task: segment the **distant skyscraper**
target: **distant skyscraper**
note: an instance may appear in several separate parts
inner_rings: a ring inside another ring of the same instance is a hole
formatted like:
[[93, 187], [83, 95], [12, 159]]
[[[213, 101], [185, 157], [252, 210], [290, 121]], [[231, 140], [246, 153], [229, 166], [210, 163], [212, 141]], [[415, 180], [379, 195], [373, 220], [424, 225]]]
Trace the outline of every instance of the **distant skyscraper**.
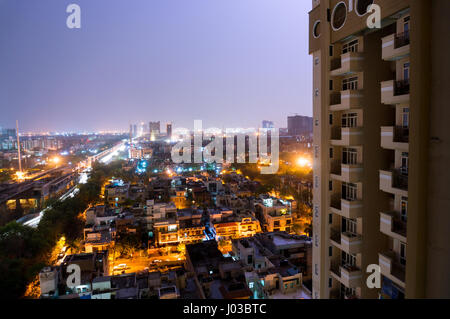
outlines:
[[167, 135], [167, 136], [170, 140], [172, 137], [172, 123], [168, 123], [166, 127]]
[[149, 129], [150, 135], [154, 134], [156, 136], [160, 134], [160, 121], [156, 122], [149, 122]]
[[264, 120], [262, 123], [262, 127], [266, 129], [274, 128], [274, 124], [273, 121]]
[[151, 141], [155, 141], [158, 136], [159, 138], [160, 132], [160, 121], [156, 122], [149, 122], [149, 129], [150, 139]]
[[288, 119], [288, 134], [292, 136], [303, 135], [307, 135], [312, 134], [313, 130], [313, 121], [311, 117], [295, 115], [296, 116], [289, 116]]

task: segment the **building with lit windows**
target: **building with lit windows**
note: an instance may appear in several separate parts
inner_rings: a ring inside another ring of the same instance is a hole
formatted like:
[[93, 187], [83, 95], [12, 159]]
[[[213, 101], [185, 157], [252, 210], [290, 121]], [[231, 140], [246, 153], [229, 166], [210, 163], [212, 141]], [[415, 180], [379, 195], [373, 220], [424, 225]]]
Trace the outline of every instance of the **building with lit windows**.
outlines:
[[292, 210], [292, 201], [283, 201], [279, 199], [266, 195], [261, 195], [255, 204], [255, 214], [257, 218], [260, 222], [265, 232], [274, 232], [283, 231], [288, 233], [292, 232], [293, 221]]
[[[310, 18], [309, 50], [313, 60], [314, 155], [313, 216], [313, 298], [450, 298], [450, 253], [449, 249], [450, 233], [444, 225], [450, 225], [450, 198], [446, 190], [450, 176], [447, 167], [450, 158], [448, 109], [446, 104], [449, 98], [448, 67], [442, 67], [450, 53], [450, 43], [435, 35], [449, 29], [450, 20], [445, 16], [450, 10], [450, 2], [445, 0], [424, 1], [420, 0], [314, 0]], [[369, 274], [366, 270], [372, 263], [381, 267], [381, 289], [371, 289], [365, 284]], [[368, 7], [373, 4], [379, 5], [381, 17], [381, 28], [368, 28], [367, 20], [374, 11], [368, 12]]]

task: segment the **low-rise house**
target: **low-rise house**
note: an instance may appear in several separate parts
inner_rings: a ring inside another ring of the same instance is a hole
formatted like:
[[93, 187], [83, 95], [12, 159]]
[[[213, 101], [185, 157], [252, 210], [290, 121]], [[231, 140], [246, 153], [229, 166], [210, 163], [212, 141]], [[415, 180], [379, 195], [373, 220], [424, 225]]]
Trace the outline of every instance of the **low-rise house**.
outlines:
[[263, 226], [265, 232], [274, 232], [283, 231], [289, 233], [293, 232], [293, 220], [291, 202], [282, 200], [266, 195], [261, 195], [259, 199], [255, 203], [255, 212], [256, 216], [260, 221]]
[[111, 183], [105, 186], [105, 193], [104, 191], [105, 200], [109, 205], [113, 206], [117, 206], [124, 203], [129, 197], [129, 193], [130, 185], [129, 183], [125, 183], [122, 181], [118, 181], [113, 180]]

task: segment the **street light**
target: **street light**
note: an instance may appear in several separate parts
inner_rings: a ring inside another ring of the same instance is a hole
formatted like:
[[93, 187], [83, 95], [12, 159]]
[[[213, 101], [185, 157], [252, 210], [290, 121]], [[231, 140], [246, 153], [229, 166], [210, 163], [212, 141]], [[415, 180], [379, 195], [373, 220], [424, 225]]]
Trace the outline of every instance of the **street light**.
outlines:
[[17, 180], [21, 180], [20, 181], [25, 179], [25, 173], [21, 171], [17, 171], [16, 174], [16, 176]]
[[309, 159], [304, 157], [301, 157], [297, 159], [297, 162], [298, 166], [303, 167], [311, 166], [311, 163]]

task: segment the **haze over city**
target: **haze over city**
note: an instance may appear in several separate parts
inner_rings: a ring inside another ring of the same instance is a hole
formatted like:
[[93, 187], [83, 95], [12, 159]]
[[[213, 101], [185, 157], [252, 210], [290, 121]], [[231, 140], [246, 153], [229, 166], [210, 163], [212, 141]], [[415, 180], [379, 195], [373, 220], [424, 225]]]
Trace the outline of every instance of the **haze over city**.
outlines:
[[3, 48], [0, 53], [0, 104], [3, 111], [0, 126], [13, 128], [16, 118], [20, 120], [21, 131], [74, 131], [127, 130], [130, 123], [150, 120], [173, 121], [175, 127], [192, 128], [194, 119], [203, 119], [205, 127], [258, 127], [263, 119], [274, 121], [277, 127], [287, 127], [286, 117], [295, 113], [311, 116], [311, 59], [307, 51], [308, 22], [307, 13], [311, 5], [308, 1], [284, 0], [210, 1], [202, 0], [182, 1], [178, 0], [164, 1], [77, 1], [82, 9], [82, 29], [70, 29], [66, 28], [66, 8], [70, 1], [44, 0], [40, 1], [0, 1], [0, 40]]

